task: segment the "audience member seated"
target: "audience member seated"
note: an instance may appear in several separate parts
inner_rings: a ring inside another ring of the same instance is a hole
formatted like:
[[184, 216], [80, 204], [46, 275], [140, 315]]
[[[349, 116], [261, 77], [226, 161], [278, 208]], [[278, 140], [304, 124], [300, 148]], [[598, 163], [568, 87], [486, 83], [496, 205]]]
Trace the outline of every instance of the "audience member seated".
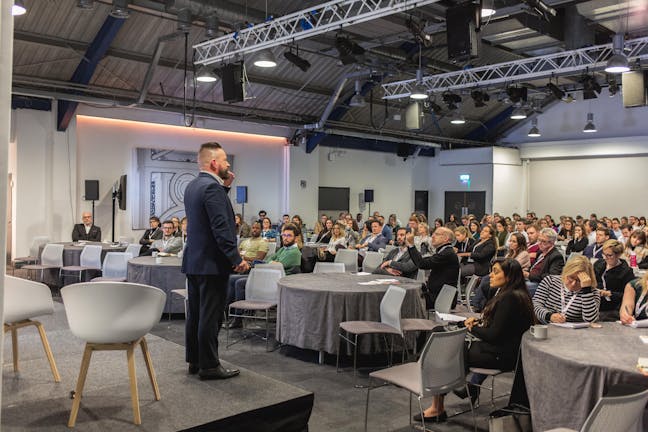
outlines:
[[515, 231], [513, 232], [517, 232], [523, 235], [529, 244], [529, 240], [527, 231], [527, 222], [521, 219], [516, 221], [515, 222]]
[[272, 223], [270, 219], [266, 217], [261, 220], [261, 229], [262, 227], [261, 236], [262, 238], [268, 241], [276, 241], [277, 235], [277, 231], [275, 231], [272, 227]]
[[497, 247], [497, 241], [495, 235], [495, 228], [491, 225], [486, 225], [482, 230], [479, 236], [479, 240], [473, 247], [469, 257], [466, 263], [461, 265], [461, 274], [463, 279], [474, 275], [483, 276], [489, 273], [490, 269], [490, 263], [496, 253]]
[[[522, 271], [518, 261], [511, 259], [494, 262], [490, 276], [491, 289], [497, 293], [488, 301], [481, 319], [469, 318], [462, 323], [474, 337], [480, 339], [470, 343], [466, 342], [466, 372], [471, 367], [498, 369], [509, 372], [515, 368], [522, 336], [534, 322], [534, 315], [531, 300], [526, 288]], [[434, 397], [431, 406], [423, 412], [425, 422], [445, 421], [447, 417], [444, 408], [444, 395]], [[477, 385], [482, 383], [487, 376], [474, 373], [470, 380], [469, 390], [472, 401], [476, 401], [479, 396], [479, 389]], [[464, 398], [469, 396], [463, 391], [456, 391], [457, 396]], [[413, 420], [421, 421], [420, 415], [416, 415]]]
[[584, 233], [584, 229], [582, 225], [575, 225], [573, 232], [573, 238], [569, 240], [566, 250], [566, 255], [568, 258], [570, 254], [574, 252], [583, 252], [588, 245], [588, 240]]
[[[263, 218], [264, 220], [267, 216], [267, 212], [264, 210], [260, 210], [258, 213], [258, 217], [257, 221], [262, 224], [262, 230], [263, 228]], [[270, 226], [272, 226], [272, 224], [270, 221]]]
[[[527, 250], [525, 237], [521, 233], [513, 232], [509, 239], [509, 246], [506, 258], [515, 259], [520, 265], [523, 272], [528, 270], [530, 267], [530, 259]], [[489, 292], [491, 284], [490, 284], [490, 276], [484, 276], [481, 280], [479, 285], [475, 291], [475, 296], [470, 300], [474, 310], [478, 312], [482, 310], [487, 302], [490, 298]]]
[[[548, 275], [560, 275], [565, 264], [562, 254], [554, 247], [557, 237], [556, 232], [550, 228], [546, 228], [541, 230], [538, 236], [539, 254], [534, 262], [531, 266], [528, 272], [524, 272], [525, 276], [531, 283], [538, 284]], [[533, 292], [534, 284], [531, 288]]]
[[[263, 261], [265, 263], [280, 263], [283, 265], [286, 275], [298, 273], [300, 270], [302, 254], [296, 243], [298, 228], [293, 224], [286, 224], [281, 234], [283, 241], [283, 246]], [[248, 275], [232, 274], [229, 278], [227, 300], [227, 304], [240, 300], [245, 300], [245, 285]], [[227, 325], [231, 328], [241, 327], [241, 320], [231, 320]]]
[[241, 213], [236, 213], [235, 216], [236, 232], [239, 238], [246, 238], [250, 237], [251, 231], [250, 225], [247, 224], [243, 219]]
[[328, 243], [330, 240], [332, 236], [332, 231], [334, 223], [332, 219], [327, 219], [325, 222], [324, 227], [319, 233], [316, 239], [317, 244], [318, 243]]
[[364, 255], [364, 252], [369, 251], [378, 251], [386, 246], [388, 241], [382, 234], [382, 226], [379, 220], [375, 220], [371, 222], [371, 233], [367, 235], [357, 244], [356, 244], [355, 248], [359, 250], [359, 253]]
[[429, 228], [427, 224], [423, 222], [418, 224], [417, 232], [415, 232], [414, 243], [416, 247], [423, 256], [431, 252], [430, 241], [431, 240]]
[[175, 230], [174, 223], [170, 220], [162, 222], [162, 229], [163, 233], [162, 238], [155, 240], [151, 245], [150, 249], [144, 252], [140, 252], [140, 256], [150, 255], [154, 252], [161, 252], [171, 254], [176, 254], [183, 249], [183, 245], [182, 238], [174, 236]]
[[558, 233], [558, 241], [567, 241], [571, 240], [574, 236], [574, 224], [571, 218], [565, 218], [562, 226]]
[[257, 222], [253, 222], [250, 232], [251, 236], [242, 240], [239, 245], [238, 248], [242, 258], [250, 263], [264, 260], [268, 251], [268, 242], [261, 238], [261, 225]]
[[588, 220], [582, 225], [585, 229], [585, 236], [587, 237], [588, 241], [588, 245], [594, 244], [596, 241], [596, 232], [597, 224], [595, 220]]
[[322, 230], [324, 230], [328, 218], [326, 214], [322, 214], [319, 220], [315, 223], [313, 231], [314, 234], [319, 235]]
[[475, 242], [473, 238], [469, 236], [468, 230], [464, 225], [454, 228], [454, 235], [456, 239], [454, 249], [457, 255], [457, 256], [461, 258], [461, 263], [466, 263], [475, 244]]
[[571, 259], [565, 265], [561, 276], [550, 274], [540, 282], [533, 298], [534, 311], [538, 320], [543, 323], [588, 322], [593, 322], [597, 320], [599, 315], [600, 296], [596, 290], [596, 277], [589, 259], [583, 256], [576, 256]]
[[360, 235], [358, 231], [359, 229], [357, 223], [353, 218], [350, 217], [346, 219], [345, 237], [347, 248], [355, 248], [355, 246], [360, 239]]
[[[433, 308], [436, 299], [444, 284], [456, 286], [459, 274], [459, 264], [457, 256], [452, 246], [454, 239], [453, 231], [444, 227], [436, 230], [432, 235], [431, 244], [436, 253], [423, 258], [414, 244], [414, 234], [410, 231], [406, 236], [406, 242], [409, 254], [413, 262], [419, 269], [430, 270], [427, 282], [423, 289], [427, 306], [427, 310]], [[456, 299], [453, 303], [453, 308], [456, 304]]]
[[181, 257], [185, 247], [187, 239], [187, 228], [188, 220], [186, 216], [181, 219], [180, 224], [181, 232], [181, 236], [180, 236], [182, 243], [182, 248], [181, 252], [178, 253], [178, 256]]
[[603, 227], [597, 227], [595, 235], [595, 243], [587, 246], [583, 252], [583, 255], [590, 258], [602, 259], [602, 253], [603, 245], [606, 241], [610, 239], [610, 232], [607, 228]]
[[[327, 247], [320, 249], [319, 254], [319, 260], [327, 262], [333, 262], [338, 249], [346, 247], [347, 243], [346, 244], [347, 239], [345, 235], [345, 231], [340, 223], [336, 223], [331, 230], [331, 236]], [[327, 225], [330, 221], [332, 224], [332, 220], [327, 220]]]
[[408, 278], [415, 279], [418, 272], [418, 267], [412, 260], [406, 244], [406, 238], [407, 228], [403, 227], [398, 229], [395, 242], [395, 248], [389, 251], [389, 253], [384, 258], [382, 264], [372, 273], [377, 274], [400, 276]]
[[159, 218], [155, 216], [151, 216], [149, 222], [150, 228], [145, 231], [139, 242], [141, 246], [140, 253], [144, 252], [149, 249], [152, 243], [156, 240], [162, 238], [162, 231], [160, 227], [160, 222]]
[[621, 322], [624, 324], [629, 325], [636, 320], [644, 320], [648, 319], [648, 271], [641, 279], [637, 278], [632, 281], [625, 286], [622, 304], [619, 311]]
[[468, 226], [470, 235], [477, 243], [480, 239], [480, 226], [479, 222], [475, 219], [471, 219]]
[[498, 246], [498, 255], [504, 255], [507, 248], [508, 240], [510, 236], [506, 228], [506, 221], [500, 220], [496, 222], [495, 221], [496, 235]]
[[624, 251], [621, 258], [628, 263], [632, 267], [638, 267], [642, 269], [648, 268], [648, 247], [646, 247], [646, 235], [643, 231], [636, 230], [631, 233], [628, 240], [626, 242]]
[[83, 222], [79, 224], [75, 224], [72, 233], [72, 242], [83, 241], [90, 241], [101, 242], [101, 228], [93, 224], [93, 218], [91, 212], [82, 212], [82, 220]]
[[174, 226], [174, 230], [173, 235], [177, 237], [181, 236], [180, 220], [177, 216], [173, 216], [171, 219], [171, 223], [172, 222]]
[[616, 240], [608, 240], [603, 245], [603, 258], [594, 263], [594, 269], [601, 299], [600, 306], [600, 319], [603, 321], [615, 321], [619, 319], [619, 311], [624, 293], [625, 286], [635, 278], [632, 270], [624, 260], [620, 259], [624, 249], [622, 243]]

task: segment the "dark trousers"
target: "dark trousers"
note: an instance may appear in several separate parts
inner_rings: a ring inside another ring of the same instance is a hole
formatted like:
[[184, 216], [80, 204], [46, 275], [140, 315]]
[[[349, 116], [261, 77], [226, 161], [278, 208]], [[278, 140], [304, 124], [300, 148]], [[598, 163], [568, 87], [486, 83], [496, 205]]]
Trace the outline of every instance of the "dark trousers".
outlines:
[[218, 334], [222, 324], [227, 292], [228, 275], [187, 275], [188, 285], [188, 305], [186, 321], [186, 362], [196, 364], [202, 369], [215, 368], [220, 364], [218, 352]]

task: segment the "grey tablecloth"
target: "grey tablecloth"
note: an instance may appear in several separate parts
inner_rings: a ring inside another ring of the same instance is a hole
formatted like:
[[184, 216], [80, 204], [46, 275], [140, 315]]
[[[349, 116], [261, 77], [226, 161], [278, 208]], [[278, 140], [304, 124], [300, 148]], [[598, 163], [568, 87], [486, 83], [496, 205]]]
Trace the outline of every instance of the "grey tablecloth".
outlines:
[[166, 303], [164, 309], [165, 313], [184, 313], [184, 305], [183, 300], [171, 292], [172, 289], [185, 289], [185, 275], [181, 273], [181, 259], [177, 257], [162, 257], [160, 263], [156, 263], [156, 258], [149, 256], [143, 256], [129, 260], [128, 265], [127, 280], [130, 282], [141, 283], [157, 287], [166, 292], [167, 296]]
[[[358, 282], [365, 282], [378, 279], [387, 279], [388, 277], [378, 275], [360, 276], [347, 273], [329, 273], [317, 274], [308, 273], [287, 276], [279, 280], [279, 304], [277, 322], [277, 338], [280, 342], [302, 348], [328, 352], [334, 354], [338, 352], [339, 337], [338, 332], [340, 322], [356, 320], [380, 321], [380, 302], [389, 285], [359, 285]], [[421, 284], [411, 279], [399, 277], [389, 277], [400, 281], [398, 285], [408, 290], [401, 309], [403, 318], [424, 318], [424, 307], [420, 296]], [[381, 346], [379, 338], [362, 337], [360, 340], [359, 353], [369, 353]]]
[[[107, 252], [124, 252], [126, 249], [126, 245], [122, 245], [118, 244], [114, 245], [110, 243], [94, 242], [86, 242], [82, 244], [70, 242], [57, 242], [56, 244], [64, 244], [63, 261], [64, 266], [76, 266], [80, 265], [80, 256], [84, 246], [87, 245], [102, 245], [102, 256], [101, 254], [102, 263]], [[43, 244], [39, 249], [39, 257], [41, 256], [44, 246]]]
[[522, 338], [522, 357], [525, 380], [531, 406], [534, 431], [542, 431], [562, 427], [579, 430], [596, 402], [612, 384], [625, 383], [648, 386], [648, 377], [641, 375], [636, 368], [638, 357], [648, 357], [648, 346], [640, 341], [639, 335], [648, 335], [648, 329], [634, 329], [614, 323], [601, 323], [604, 328], [565, 329], [549, 325], [549, 338], [545, 340], [536, 340], [527, 332]]

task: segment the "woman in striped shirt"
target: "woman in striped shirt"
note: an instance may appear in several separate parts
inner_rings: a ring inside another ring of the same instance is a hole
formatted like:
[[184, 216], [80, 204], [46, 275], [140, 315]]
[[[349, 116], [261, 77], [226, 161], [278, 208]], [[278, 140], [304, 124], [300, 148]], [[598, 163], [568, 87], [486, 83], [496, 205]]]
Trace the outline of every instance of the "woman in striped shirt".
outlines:
[[588, 258], [583, 256], [575, 256], [566, 263], [561, 276], [553, 275], [546, 276], [540, 283], [533, 298], [534, 311], [539, 321], [543, 323], [586, 322], [593, 322], [597, 320], [599, 314], [600, 296], [596, 287], [596, 278], [591, 264]]

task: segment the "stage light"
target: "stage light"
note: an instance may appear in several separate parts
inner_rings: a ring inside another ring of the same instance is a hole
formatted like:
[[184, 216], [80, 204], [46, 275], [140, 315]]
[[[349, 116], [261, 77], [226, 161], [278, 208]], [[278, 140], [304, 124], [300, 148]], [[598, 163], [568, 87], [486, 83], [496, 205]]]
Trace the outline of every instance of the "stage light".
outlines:
[[218, 80], [218, 78], [214, 72], [210, 69], [208, 67], [202, 66], [198, 69], [198, 70], [196, 74], [196, 79], [198, 82], [205, 83], [210, 83], [214, 82]]
[[276, 60], [272, 52], [268, 49], [262, 49], [257, 55], [254, 61], [254, 65], [258, 67], [265, 68], [272, 68], [277, 66]]
[[128, 8], [129, 0], [113, 0], [113, 6], [110, 13], [110, 16], [120, 19], [127, 19], [130, 13]]
[[538, 122], [537, 118], [533, 118], [535, 119], [532, 119], [532, 126], [528, 133], [528, 136], [531, 137], [540, 137], [541, 135], [539, 130], [537, 126]]
[[593, 133], [597, 132], [597, 129], [593, 121], [593, 112], [592, 114], [591, 112], [587, 114], [587, 122], [583, 130], [584, 133]]
[[300, 57], [296, 54], [291, 51], [286, 51], [283, 55], [288, 61], [296, 66], [304, 72], [307, 72], [311, 65], [308, 61]]
[[13, 16], [17, 16], [22, 15], [26, 13], [26, 8], [24, 5], [23, 0], [15, 0], [13, 5], [12, 6], [12, 14]]
[[606, 66], [605, 71], [609, 73], [621, 73], [630, 71], [628, 60], [623, 51], [624, 47], [624, 34], [616, 33], [613, 38], [613, 54], [608, 61]]

